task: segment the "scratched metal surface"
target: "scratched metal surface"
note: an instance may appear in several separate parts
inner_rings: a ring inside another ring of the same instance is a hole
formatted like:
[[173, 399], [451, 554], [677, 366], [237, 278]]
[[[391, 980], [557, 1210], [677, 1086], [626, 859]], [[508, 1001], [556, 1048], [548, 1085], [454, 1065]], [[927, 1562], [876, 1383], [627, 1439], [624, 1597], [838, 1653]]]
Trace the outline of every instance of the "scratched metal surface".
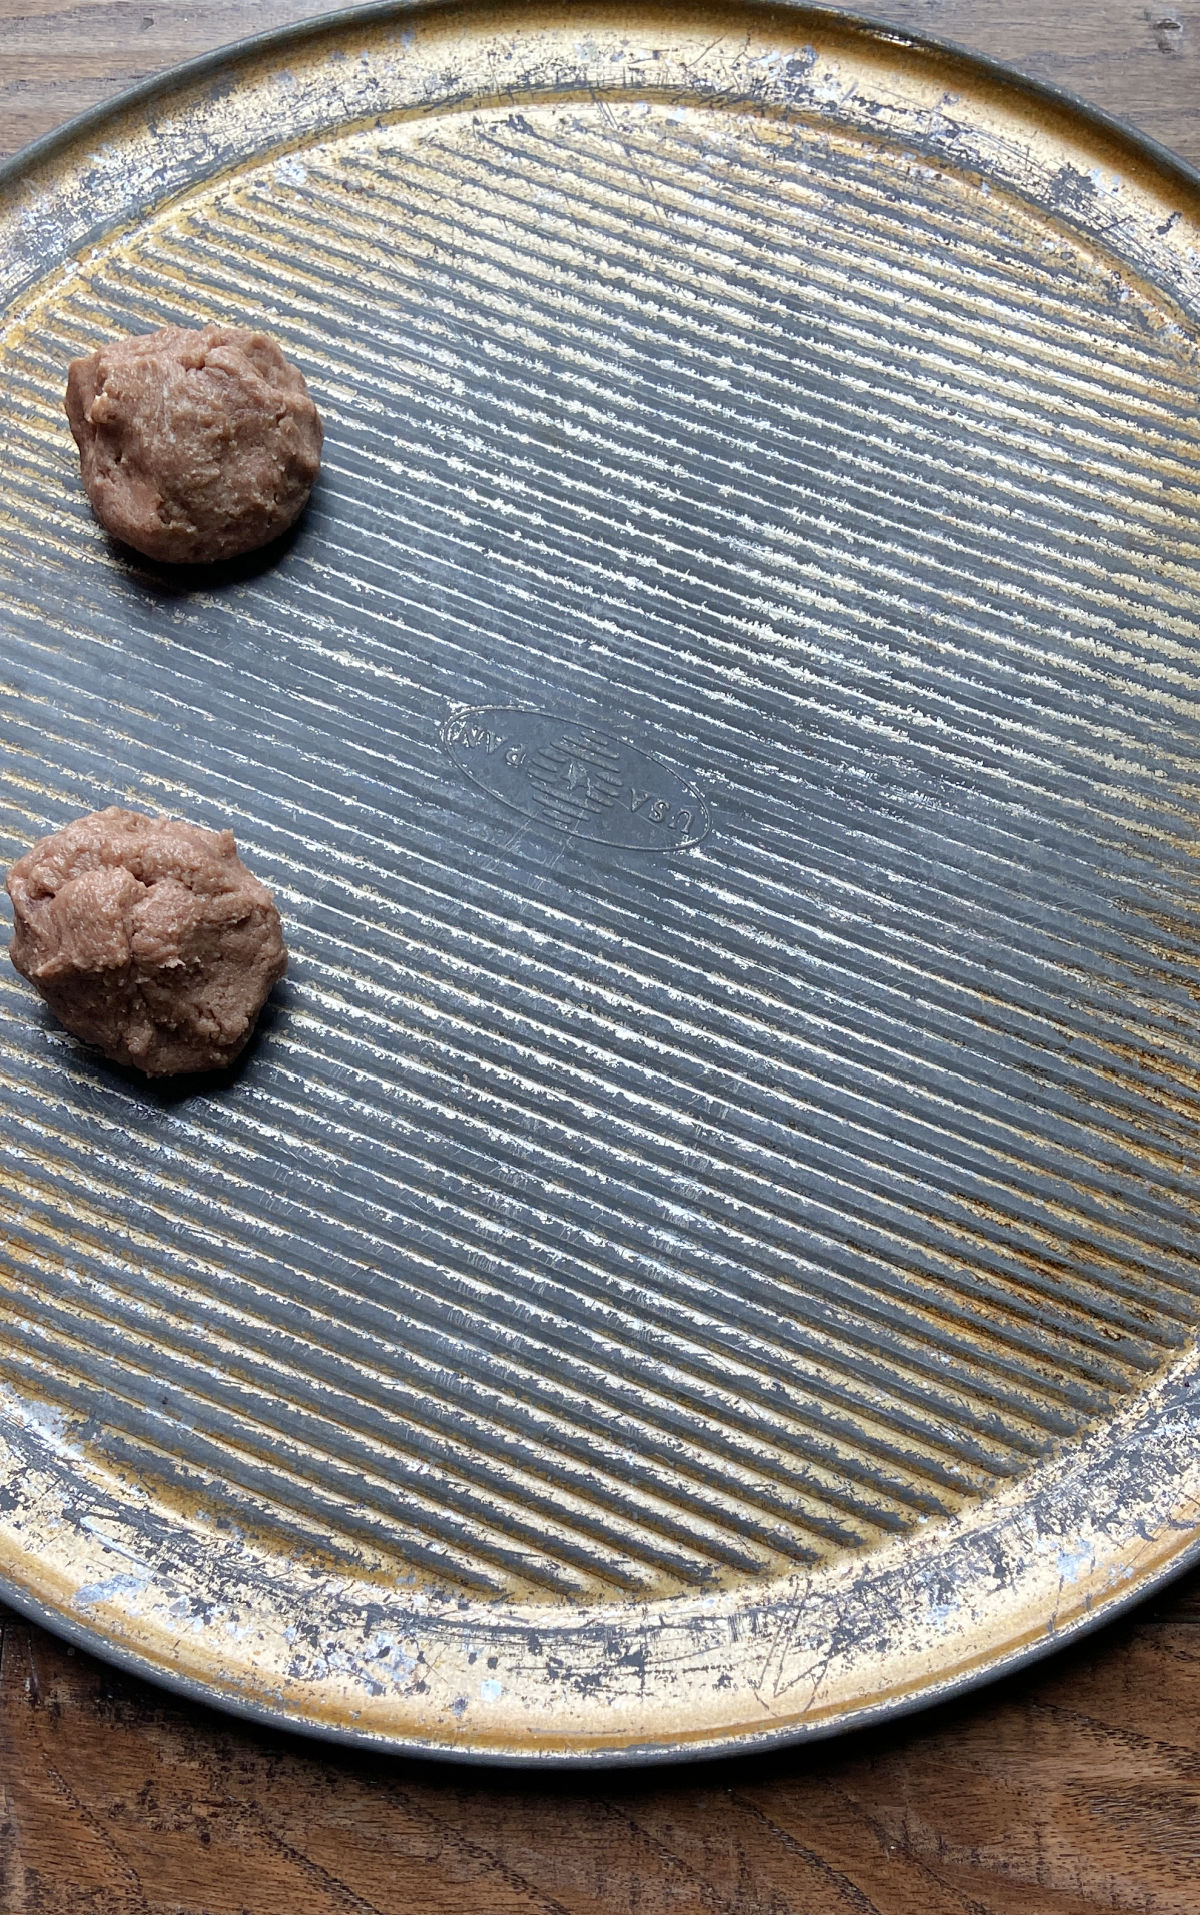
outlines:
[[[579, 7], [370, 11], [206, 62], [29, 154], [1, 182], [0, 853], [110, 801], [226, 824], [282, 904], [294, 966], [234, 1080], [152, 1089], [82, 1052], [7, 967], [0, 978], [0, 1577], [16, 1599], [120, 1660], [228, 1706], [322, 1733], [496, 1761], [650, 1759], [827, 1731], [949, 1692], [1103, 1616], [1186, 1558], [1200, 1515], [1198, 560], [1200, 193], [1184, 170], [1100, 120], [978, 62], [820, 12]], [[66, 359], [108, 332], [217, 317], [269, 326], [301, 364], [326, 418], [326, 470], [290, 546], [217, 576], [169, 577], [110, 547], [88, 515], [59, 402]]]

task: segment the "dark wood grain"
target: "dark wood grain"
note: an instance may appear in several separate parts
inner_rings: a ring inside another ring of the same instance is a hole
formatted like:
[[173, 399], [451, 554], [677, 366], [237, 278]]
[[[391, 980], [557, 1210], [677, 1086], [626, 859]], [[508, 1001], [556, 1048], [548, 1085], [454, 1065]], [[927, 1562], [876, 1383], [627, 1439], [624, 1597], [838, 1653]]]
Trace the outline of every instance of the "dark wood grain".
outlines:
[[[1074, 1651], [968, 1701], [887, 1731], [770, 1760], [629, 1776], [525, 1777], [417, 1767], [300, 1743], [182, 1704], [78, 1654], [0, 1610], [0, 1910], [3, 1915], [1097, 1915], [1197, 1915], [1200, 1910], [1200, 1575], [1171, 1593]], [[1200, 164], [1200, 9], [1100, 1], [1014, 5], [1004, 0], [905, 0], [875, 13], [985, 51], [1090, 97]], [[203, 0], [194, 6], [129, 0], [0, 0], [0, 151], [12, 150], [71, 114], [165, 65], [312, 11], [306, 0]]]
[[887, 1730], [766, 1760], [606, 1776], [526, 1776], [418, 1766], [299, 1742], [181, 1703], [71, 1650], [13, 1615], [4, 1614], [0, 1666], [0, 1903], [5, 1915], [487, 1915], [1096, 1915], [1100, 1911], [1195, 1915], [1200, 1906], [1200, 1576], [1084, 1645], [976, 1697]]

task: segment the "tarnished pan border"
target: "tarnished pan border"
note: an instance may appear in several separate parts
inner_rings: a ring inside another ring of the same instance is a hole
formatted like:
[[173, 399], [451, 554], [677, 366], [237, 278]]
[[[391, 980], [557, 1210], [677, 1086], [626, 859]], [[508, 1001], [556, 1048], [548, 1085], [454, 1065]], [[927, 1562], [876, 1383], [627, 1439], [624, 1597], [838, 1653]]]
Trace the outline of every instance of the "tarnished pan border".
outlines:
[[[1200, 305], [1200, 171], [1149, 137], [1068, 92], [949, 42], [829, 8], [738, 0], [679, 7], [655, 0], [633, 10], [615, 0], [477, 0], [375, 0], [235, 42], [158, 74], [71, 119], [0, 164], [0, 236], [12, 250], [0, 252], [0, 298], [6, 299], [65, 255], [231, 166], [309, 142], [333, 126], [365, 124], [392, 114], [438, 114], [483, 103], [630, 91], [630, 81], [611, 65], [599, 85], [584, 53], [560, 66], [551, 86], [544, 63], [526, 72], [512, 66], [485, 96], [477, 86], [456, 87], [444, 63], [418, 71], [414, 44], [421, 27], [449, 37], [484, 18], [495, 38], [539, 31], [565, 51], [589, 32], [614, 34], [632, 19], [658, 24], [667, 40], [688, 41], [697, 56], [709, 58], [728, 35], [725, 84], [693, 67], [659, 68], [633, 82], [638, 95], [670, 96], [684, 90], [714, 106], [771, 108], [908, 145], [964, 171], [982, 170], [1136, 267], [1142, 250], [1128, 219], [1114, 220], [1109, 195], [1121, 186], [1145, 203], [1170, 183], [1191, 201], [1190, 211], [1173, 207], [1170, 246], [1152, 247], [1155, 286]], [[279, 56], [326, 41], [333, 48], [350, 33], [379, 34], [392, 25], [392, 62], [404, 67], [405, 99], [388, 102], [344, 73], [321, 92], [303, 96]], [[907, 55], [929, 66], [926, 104], [880, 98], [864, 113], [843, 113], [837, 94], [822, 88], [823, 70], [814, 49], [822, 40], [878, 67]], [[155, 101], [191, 113], [190, 150], [169, 149], [152, 122], [146, 147], [154, 159], [152, 182], [139, 200], [136, 170], [94, 139], [102, 129], [129, 130]], [[221, 111], [237, 80], [275, 78], [290, 136], [247, 147], [245, 119]], [[74, 147], [89, 161], [87, 205], [104, 204], [103, 218], [51, 216], [51, 192], [39, 196], [37, 174]], [[1072, 168], [1041, 193], [1033, 146], [1059, 144], [1107, 170], [1109, 178], [1090, 182]], [[964, 125], [954, 115], [956, 76], [986, 91], [998, 124], [989, 131]], [[773, 29], [793, 44], [793, 58], [747, 58], [751, 32], [759, 48], [769, 46]], [[1163, 287], [1162, 272], [1177, 265], [1179, 283]], [[1018, 124], [1030, 150], [1009, 137]]]
[[[138, 1675], [272, 1726], [425, 1757], [513, 1764], [633, 1764], [750, 1752], [877, 1722], [1013, 1670], [1114, 1616], [1200, 1556], [1200, 1351], [1195, 1349], [1100, 1432], [965, 1516], [810, 1582], [801, 1575], [717, 1596], [598, 1611], [493, 1605], [325, 1577], [319, 1615], [297, 1626], [294, 1588], [283, 1565], [242, 1537], [165, 1517], [128, 1487], [119, 1501], [53, 1430], [29, 1424], [29, 1405], [0, 1403], [0, 1591], [21, 1611]], [[1200, 173], [1066, 93], [934, 40], [811, 8], [731, 7], [643, 13], [698, 53], [722, 45], [710, 77], [690, 73], [691, 90], [716, 104], [783, 108], [835, 126], [845, 123], [827, 73], [840, 53], [884, 73], [888, 59], [918, 67], [926, 102], [874, 101], [851, 124], [961, 168], [977, 167], [1122, 258], [1193, 312], [1200, 311]], [[76, 147], [89, 155], [97, 188], [129, 179], [119, 221], [139, 217], [135, 167], [123, 176], [116, 144], [156, 102], [191, 113], [190, 146], [163, 180], [175, 191], [244, 157], [212, 131], [240, 75], [279, 73], [282, 55], [392, 28], [401, 64], [418, 27], [451, 34], [485, 18], [495, 33], [539, 31], [562, 49], [636, 17], [616, 8], [579, 5], [526, 11], [404, 6], [389, 0], [254, 38], [151, 80], [66, 125], [0, 168], [0, 227], [13, 237], [0, 268], [8, 293], [97, 236], [91, 191], [53, 215], [53, 168]], [[412, 98], [358, 102], [358, 114], [444, 110], [476, 96], [438, 89], [414, 56]], [[955, 79], [986, 96], [994, 124], [972, 130], [945, 111]], [[294, 123], [297, 140], [316, 137], [342, 109], [326, 92]], [[776, 74], [760, 64], [752, 89], [737, 80], [775, 33], [793, 49]], [[1178, 195], [1167, 243], [1152, 245], [1168, 195]], [[547, 95], [587, 82], [566, 63]], [[193, 1566], [201, 1553], [206, 1566], [202, 1593]]]
[[[12, 1416], [0, 1437], [0, 1561], [30, 1557], [20, 1535], [35, 1525], [74, 1558], [69, 1574], [38, 1561], [25, 1584], [0, 1573], [0, 1593], [19, 1610], [85, 1649], [185, 1696], [284, 1730], [422, 1757], [521, 1766], [634, 1765], [753, 1753], [861, 1728], [937, 1703], [1024, 1667], [1116, 1616], [1200, 1557], [1200, 1352], [1193, 1351], [1129, 1409], [1067, 1456], [1052, 1460], [960, 1521], [905, 1539], [818, 1581], [797, 1575], [718, 1596], [574, 1612], [431, 1596], [325, 1577], [323, 1622], [298, 1626], [295, 1589], [282, 1564], [240, 1537], [163, 1517], [126, 1485], [122, 1501], [86, 1475], [86, 1463]], [[636, 1718], [651, 1657], [656, 1666], [658, 1735], [616, 1726]], [[207, 1598], [198, 1598], [194, 1565], [198, 1546], [205, 1554]], [[714, 1696], [727, 1712], [719, 1730], [711, 1728]], [[376, 1670], [378, 1694], [367, 1695], [362, 1670]], [[224, 1671], [213, 1670], [215, 1641], [225, 1646]]]

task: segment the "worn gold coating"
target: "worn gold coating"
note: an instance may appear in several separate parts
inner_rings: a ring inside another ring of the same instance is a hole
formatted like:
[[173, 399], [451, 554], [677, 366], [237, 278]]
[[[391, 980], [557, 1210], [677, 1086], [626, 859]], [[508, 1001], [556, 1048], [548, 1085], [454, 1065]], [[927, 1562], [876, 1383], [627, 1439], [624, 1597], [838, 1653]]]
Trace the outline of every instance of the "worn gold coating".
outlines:
[[[1187, 170], [1093, 114], [970, 57], [821, 11], [575, 7], [368, 9], [205, 61], [34, 149], [0, 175], [0, 611], [0, 849], [8, 857], [74, 813], [114, 801], [232, 826], [285, 912], [294, 971], [246, 1066], [228, 1083], [147, 1089], [57, 1033], [12, 973], [0, 980], [0, 1573], [14, 1600], [132, 1667], [229, 1707], [320, 1734], [487, 1761], [645, 1761], [826, 1733], [951, 1693], [1106, 1616], [1190, 1558], [1200, 1512], [1198, 895], [1200, 192]], [[217, 317], [267, 325], [302, 365], [327, 424], [325, 476], [294, 542], [264, 560], [181, 579], [111, 548], [87, 515], [60, 406], [65, 359], [107, 332]]]

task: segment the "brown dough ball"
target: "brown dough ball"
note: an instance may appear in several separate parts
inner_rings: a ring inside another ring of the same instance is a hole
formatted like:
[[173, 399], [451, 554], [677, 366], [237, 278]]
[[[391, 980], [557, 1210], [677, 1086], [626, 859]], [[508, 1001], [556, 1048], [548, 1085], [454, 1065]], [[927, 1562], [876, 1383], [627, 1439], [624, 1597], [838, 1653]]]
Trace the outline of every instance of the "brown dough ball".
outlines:
[[241, 863], [231, 831], [214, 832], [177, 820], [156, 820], [115, 807], [80, 818], [34, 845], [11, 869], [6, 880], [16, 922], [10, 956], [15, 968], [33, 983], [66, 1028], [116, 1061], [155, 1076], [214, 1070], [228, 1065], [244, 1047], [273, 984], [284, 974], [287, 961], [278, 914], [270, 893]]
[[70, 364], [64, 405], [79, 452], [83, 482], [96, 517], [111, 534], [153, 559], [183, 564], [233, 558], [265, 545], [287, 529], [304, 509], [319, 468], [323, 428], [302, 376], [266, 334], [245, 329], [210, 324], [201, 330], [171, 328], [115, 341]]

